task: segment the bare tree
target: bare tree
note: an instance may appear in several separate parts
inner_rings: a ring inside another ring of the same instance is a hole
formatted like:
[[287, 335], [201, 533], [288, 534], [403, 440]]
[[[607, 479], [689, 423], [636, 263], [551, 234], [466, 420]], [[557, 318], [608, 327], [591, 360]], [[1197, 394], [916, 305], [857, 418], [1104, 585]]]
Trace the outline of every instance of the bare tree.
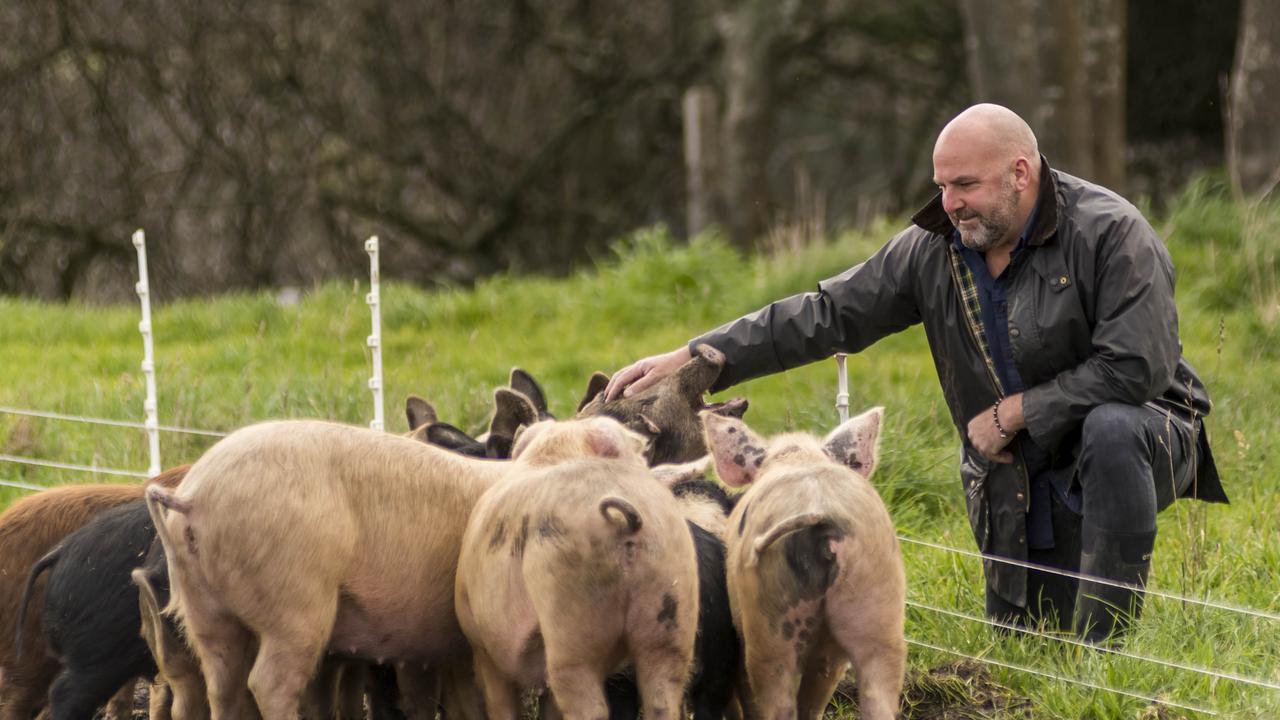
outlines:
[[1127, 67], [1126, 60], [1127, 13], [1125, 0], [1089, 0], [1084, 4], [1087, 9], [1086, 26], [1089, 85], [1092, 89], [1093, 179], [1105, 186], [1122, 193], [1126, 190], [1126, 158], [1127, 153], [1125, 100]]
[[1244, 0], [1241, 12], [1234, 67], [1232, 71], [1228, 98], [1227, 153], [1230, 175], [1237, 192], [1248, 197], [1266, 197], [1280, 182], [1280, 94], [1280, 4], [1266, 0]]

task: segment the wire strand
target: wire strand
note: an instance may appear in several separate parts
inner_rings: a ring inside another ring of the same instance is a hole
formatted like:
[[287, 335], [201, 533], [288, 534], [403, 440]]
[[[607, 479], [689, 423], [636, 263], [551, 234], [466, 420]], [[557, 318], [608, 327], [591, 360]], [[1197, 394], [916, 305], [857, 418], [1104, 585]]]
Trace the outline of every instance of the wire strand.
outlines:
[[[42, 418], [72, 421], [103, 425], [141, 429], [147, 429], [145, 423], [57, 413], [8, 407], [0, 407], [0, 413]], [[225, 432], [187, 428], [178, 426], [158, 425], [157, 429], [162, 431], [218, 437], [224, 437], [229, 434]]]
[[16, 481], [0, 479], [0, 486], [4, 486], [33, 491], [42, 491], [47, 489], [49, 487]]
[[98, 467], [32, 459], [22, 457], [0, 454], [0, 461], [10, 462], [59, 469], [89, 472], [92, 473], [147, 478], [151, 476], [145, 472], [141, 472]]
[[1280, 621], [1280, 614], [1231, 604], [1187, 597], [1160, 591], [1132, 584], [1009, 558], [1001, 557], [962, 549], [898, 535], [900, 541], [963, 555], [1001, 563], [1110, 586], [1142, 591], [1147, 595], [1251, 616], [1272, 621]]
[[1094, 645], [1071, 637], [1038, 631], [1031, 628], [972, 615], [909, 600], [907, 606], [929, 611], [1027, 635], [1044, 638], [1084, 648], [1187, 672], [1195, 673], [1219, 679], [1228, 680], [1270, 689], [1280, 690], [1280, 684], [1259, 679], [1219, 671], [1214, 669], [1188, 665], [1133, 653], [1100, 645]]
[[984, 658], [918, 641], [908, 637], [905, 642], [924, 648], [957, 656], [977, 662], [1040, 676], [1058, 681], [1122, 695], [1157, 704], [1217, 717], [1217, 712], [1211, 709], [1161, 699], [1129, 690], [1114, 688], [1103, 685], [1001, 661]]

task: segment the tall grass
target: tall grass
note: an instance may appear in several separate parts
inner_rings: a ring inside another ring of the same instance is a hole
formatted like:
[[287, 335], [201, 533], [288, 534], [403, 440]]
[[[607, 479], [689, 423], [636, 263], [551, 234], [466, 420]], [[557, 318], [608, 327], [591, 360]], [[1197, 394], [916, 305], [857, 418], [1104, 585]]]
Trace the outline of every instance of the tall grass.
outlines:
[[[885, 224], [866, 234], [849, 235], [764, 257], [743, 258], [714, 235], [679, 246], [659, 227], [624, 237], [596, 267], [561, 280], [496, 276], [469, 290], [426, 291], [392, 282], [383, 287], [383, 340], [389, 430], [401, 431], [400, 404], [409, 392], [427, 396], [446, 419], [471, 430], [481, 429], [491, 408], [491, 392], [517, 364], [543, 381], [554, 413], [570, 415], [592, 370], [612, 370], [637, 357], [663, 350], [778, 297], [805, 290], [872, 253], [899, 226]], [[1280, 612], [1280, 500], [1272, 467], [1280, 455], [1280, 350], [1275, 305], [1277, 206], [1239, 206], [1211, 179], [1193, 183], [1156, 226], [1168, 240], [1180, 274], [1178, 297], [1185, 354], [1200, 371], [1217, 403], [1207, 423], [1232, 505], [1177, 504], [1161, 516], [1151, 584], [1160, 590]], [[318, 417], [363, 424], [372, 418], [364, 289], [359, 283], [334, 282], [309, 289], [300, 304], [284, 307], [269, 293], [180, 302], [155, 309], [155, 328], [161, 423], [207, 429], [230, 429], [272, 417]], [[902, 534], [972, 550], [956, 469], [957, 443], [921, 331], [913, 328], [849, 359], [851, 407], [887, 406], [882, 468], [875, 479]], [[0, 405], [120, 419], [140, 419], [144, 392], [135, 308], [100, 309], [0, 298]], [[1006, 638], [978, 624], [914, 608], [908, 613], [908, 634], [929, 644], [1220, 710], [1231, 717], [1280, 717], [1280, 694], [1032, 638]], [[1126, 647], [1131, 652], [1280, 681], [1280, 628], [1270, 622], [1154, 599]], [[0, 453], [140, 470], [147, 465], [145, 436], [139, 431], [0, 414]], [[764, 433], [798, 429], [822, 432], [834, 424], [834, 364], [818, 364], [744, 384], [724, 394], [750, 398], [749, 423]], [[973, 615], [982, 615], [981, 568], [969, 558], [904, 544], [911, 600]], [[994, 680], [1030, 699], [1032, 717], [1133, 717], [1150, 711], [1142, 702], [1009, 670], [993, 669]], [[213, 440], [200, 436], [166, 434], [161, 445], [166, 466], [194, 460]], [[96, 480], [76, 473], [3, 463], [0, 477], [42, 484]], [[956, 660], [952, 655], [912, 648], [913, 668], [937, 667]], [[0, 507], [23, 493], [0, 488]], [[395, 262], [394, 241], [384, 247], [384, 262]]]

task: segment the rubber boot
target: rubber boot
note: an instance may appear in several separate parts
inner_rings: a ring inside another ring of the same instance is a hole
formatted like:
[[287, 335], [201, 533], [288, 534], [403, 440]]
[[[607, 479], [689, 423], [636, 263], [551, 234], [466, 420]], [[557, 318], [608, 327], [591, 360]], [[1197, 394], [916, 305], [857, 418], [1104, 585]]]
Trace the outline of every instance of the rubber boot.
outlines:
[[[1080, 572], [1085, 575], [1143, 587], [1147, 581], [1156, 531], [1134, 532], [1109, 531], [1093, 526], [1086, 520], [1082, 528]], [[1081, 580], [1075, 605], [1074, 629], [1085, 641], [1095, 644], [1102, 644], [1120, 637], [1140, 614], [1144, 595], [1142, 590]]]

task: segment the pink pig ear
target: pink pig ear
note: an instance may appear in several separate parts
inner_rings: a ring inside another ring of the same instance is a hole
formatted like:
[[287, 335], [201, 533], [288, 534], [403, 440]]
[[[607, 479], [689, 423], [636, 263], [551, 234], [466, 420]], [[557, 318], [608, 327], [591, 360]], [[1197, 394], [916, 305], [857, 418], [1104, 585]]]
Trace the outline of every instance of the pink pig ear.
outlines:
[[587, 437], [587, 447], [593, 455], [604, 458], [617, 458], [630, 455], [643, 459], [647, 440], [639, 434], [628, 429], [612, 418], [599, 417], [591, 419]]
[[884, 407], [875, 407], [854, 418], [847, 421], [831, 432], [823, 441], [823, 449], [833, 460], [854, 470], [865, 478], [870, 478], [878, 464], [880, 430], [883, 418]]
[[704, 428], [706, 443], [714, 461], [717, 474], [722, 482], [732, 487], [740, 487], [753, 481], [756, 477], [765, 458], [765, 441], [748, 428], [739, 418], [722, 416], [709, 411], [700, 413]]

